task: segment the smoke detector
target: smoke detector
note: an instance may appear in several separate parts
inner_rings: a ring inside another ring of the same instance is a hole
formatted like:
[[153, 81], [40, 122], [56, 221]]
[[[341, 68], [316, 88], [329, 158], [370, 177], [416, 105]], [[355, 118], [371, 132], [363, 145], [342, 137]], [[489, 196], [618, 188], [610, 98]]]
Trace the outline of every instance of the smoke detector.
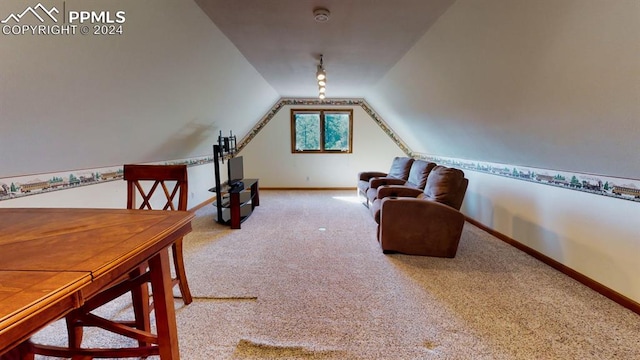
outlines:
[[328, 21], [330, 17], [330, 11], [324, 8], [316, 8], [313, 13], [314, 14], [314, 18], [316, 22], [323, 23]]

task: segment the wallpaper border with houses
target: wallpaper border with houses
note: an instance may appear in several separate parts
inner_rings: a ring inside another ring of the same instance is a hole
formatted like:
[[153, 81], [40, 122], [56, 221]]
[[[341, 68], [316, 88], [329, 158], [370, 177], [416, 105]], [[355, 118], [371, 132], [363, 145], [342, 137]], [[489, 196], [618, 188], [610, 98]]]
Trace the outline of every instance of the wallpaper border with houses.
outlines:
[[640, 202], [640, 181], [622, 178], [591, 174], [545, 169], [522, 166], [478, 161], [421, 154], [413, 153], [414, 158], [427, 160], [441, 165], [499, 176], [572, 190], [585, 192], [593, 194]]
[[[408, 147], [364, 99], [333, 99], [295, 98], [281, 98], [256, 124], [237, 145], [238, 153], [251, 141], [282, 108], [289, 105], [338, 106], [360, 106], [407, 156], [430, 161], [447, 166], [525, 181], [626, 200], [640, 202], [640, 180], [611, 177], [607, 176], [521, 166], [439, 156], [412, 152]], [[19, 197], [95, 184], [122, 179], [123, 173], [123, 166], [108, 167], [6, 178], [0, 178], [0, 201]], [[192, 166], [213, 162], [213, 156], [203, 156], [186, 159], [154, 163], [158, 164], [185, 164]]]
[[[40, 174], [6, 178], [0, 178], [0, 201], [61, 190], [76, 188], [82, 186], [94, 185], [123, 179], [123, 165], [90, 169], [72, 170], [55, 173]], [[213, 155], [170, 161], [149, 163], [149, 164], [172, 165], [185, 164], [189, 167], [213, 162]]]

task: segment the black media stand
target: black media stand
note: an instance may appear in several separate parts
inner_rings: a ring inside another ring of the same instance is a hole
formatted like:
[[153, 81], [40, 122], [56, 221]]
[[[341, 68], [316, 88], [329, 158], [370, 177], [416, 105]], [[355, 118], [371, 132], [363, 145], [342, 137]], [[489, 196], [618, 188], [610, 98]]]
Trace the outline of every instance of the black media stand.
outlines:
[[232, 184], [231, 187], [228, 183], [221, 184], [220, 177], [220, 165], [219, 161], [223, 159], [222, 147], [214, 144], [215, 187], [208, 190], [216, 193], [217, 222], [228, 225], [233, 229], [241, 229], [241, 223], [249, 217], [256, 206], [259, 206], [259, 196], [258, 179], [243, 179]]
[[216, 203], [217, 207], [217, 222], [230, 225], [232, 229], [240, 229], [243, 221], [250, 216], [256, 206], [259, 206], [259, 196], [258, 179], [243, 179], [241, 183], [245, 186], [233, 186], [223, 185], [220, 192], [216, 191], [217, 195]]

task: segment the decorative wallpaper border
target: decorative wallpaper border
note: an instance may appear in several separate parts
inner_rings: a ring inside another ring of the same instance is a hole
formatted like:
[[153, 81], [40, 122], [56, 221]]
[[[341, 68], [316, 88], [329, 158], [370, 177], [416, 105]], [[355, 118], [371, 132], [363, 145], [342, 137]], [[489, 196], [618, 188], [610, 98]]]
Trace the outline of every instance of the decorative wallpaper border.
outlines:
[[357, 98], [353, 99], [326, 99], [322, 100], [314, 98], [281, 98], [239, 143], [238, 150], [242, 150], [266, 125], [282, 108], [288, 105], [335, 106], [360, 106], [378, 125], [407, 156], [426, 160], [448, 166], [526, 181], [622, 199], [640, 202], [640, 181], [636, 180], [618, 178], [579, 173], [575, 173], [511, 165], [493, 163], [428, 155], [412, 152], [409, 148], [386, 123], [371, 107], [364, 99]]
[[[108, 167], [43, 174], [6, 178], [0, 178], [0, 201], [12, 199], [27, 196], [34, 195], [75, 188], [82, 186], [94, 185], [111, 181], [122, 180], [123, 176], [123, 166]], [[185, 164], [189, 167], [213, 162], [213, 155], [186, 159], [161, 162], [148, 163], [155, 164], [172, 165]]]
[[452, 167], [525, 181], [579, 191], [621, 199], [640, 202], [640, 181], [636, 180], [589, 174], [552, 170], [521, 166], [478, 161], [421, 154], [416, 153], [413, 157]]
[[364, 99], [356, 98], [343, 99], [337, 98], [332, 99], [300, 98], [281, 98], [262, 118], [238, 144], [238, 151], [240, 151], [250, 142], [283, 107], [290, 105], [333, 106], [360, 106], [378, 125], [394, 142], [400, 149], [408, 155], [412, 154], [409, 147], [396, 135], [384, 121], [371, 107]]
[[[346, 99], [281, 98], [240, 141], [237, 146], [239, 152], [267, 125], [282, 108], [289, 105], [334, 106], [360, 106], [407, 156], [430, 161], [447, 166], [525, 181], [615, 198], [640, 202], [640, 180], [628, 179], [589, 174], [560, 171], [521, 166], [444, 157], [417, 153], [413, 153], [409, 148], [365, 100], [360, 98]], [[95, 184], [122, 179], [123, 173], [123, 166], [110, 167], [6, 178], [0, 178], [0, 201], [31, 195]], [[194, 166], [213, 162], [213, 155], [179, 160], [152, 163], [156, 164], [187, 164], [187, 166]]]

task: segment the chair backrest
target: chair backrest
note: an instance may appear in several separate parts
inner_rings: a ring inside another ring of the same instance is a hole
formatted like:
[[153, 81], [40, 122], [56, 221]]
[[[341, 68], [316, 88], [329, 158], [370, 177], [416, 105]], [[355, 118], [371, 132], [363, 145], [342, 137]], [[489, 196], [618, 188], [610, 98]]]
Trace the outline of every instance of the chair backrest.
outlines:
[[406, 180], [408, 179], [410, 168], [414, 160], [414, 159], [407, 157], [395, 157], [392, 162], [392, 164], [387, 176], [401, 179]]
[[419, 197], [443, 203], [457, 210], [460, 210], [466, 191], [468, 184], [468, 179], [465, 178], [462, 170], [454, 168], [450, 168], [438, 165], [433, 168], [428, 177], [423, 194]]
[[[151, 209], [174, 210], [187, 210], [188, 179], [186, 165], [146, 165], [124, 164], [124, 178], [127, 182], [127, 209]], [[136, 200], [139, 196], [142, 200], [140, 206], [136, 206]], [[159, 185], [162, 191], [155, 191], [159, 189]], [[177, 206], [176, 203], [176, 194], [177, 196]], [[156, 207], [155, 204], [161, 204]]]
[[408, 186], [420, 189], [424, 189], [428, 178], [429, 174], [436, 165], [436, 163], [426, 161], [422, 160], [414, 160], [411, 166], [406, 186]]

